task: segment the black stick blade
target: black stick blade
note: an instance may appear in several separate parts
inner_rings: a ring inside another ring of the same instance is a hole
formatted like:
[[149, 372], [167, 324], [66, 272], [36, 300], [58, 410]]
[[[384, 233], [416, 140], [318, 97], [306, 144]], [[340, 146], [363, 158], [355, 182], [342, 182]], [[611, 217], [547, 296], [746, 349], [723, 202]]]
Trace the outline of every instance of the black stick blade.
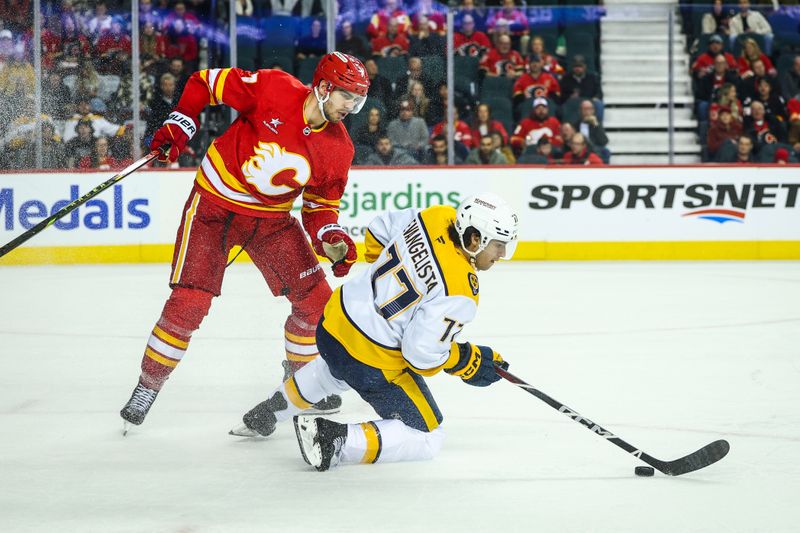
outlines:
[[706, 467], [717, 462], [726, 456], [730, 449], [729, 443], [725, 440], [717, 440], [686, 456], [673, 461], [665, 462], [657, 467], [662, 473], [672, 476], [677, 476], [698, 470]]

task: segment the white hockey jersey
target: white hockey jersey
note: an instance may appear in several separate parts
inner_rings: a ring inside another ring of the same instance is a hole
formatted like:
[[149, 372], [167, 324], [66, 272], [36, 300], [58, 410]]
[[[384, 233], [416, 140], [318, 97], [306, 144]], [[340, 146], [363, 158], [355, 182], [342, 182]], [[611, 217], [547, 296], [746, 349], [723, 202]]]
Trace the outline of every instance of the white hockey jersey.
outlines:
[[448, 228], [455, 221], [456, 210], [448, 206], [435, 206], [422, 210], [411, 209], [386, 213], [373, 220], [368, 227], [365, 258], [373, 265], [360, 276], [350, 280], [335, 291], [325, 308], [323, 327], [343, 345], [353, 357], [368, 365], [386, 370], [398, 370], [409, 368], [422, 375], [432, 375], [442, 369], [454, 366], [459, 359], [455, 338], [465, 325], [476, 317], [479, 289], [477, 276], [473, 267], [448, 234]]

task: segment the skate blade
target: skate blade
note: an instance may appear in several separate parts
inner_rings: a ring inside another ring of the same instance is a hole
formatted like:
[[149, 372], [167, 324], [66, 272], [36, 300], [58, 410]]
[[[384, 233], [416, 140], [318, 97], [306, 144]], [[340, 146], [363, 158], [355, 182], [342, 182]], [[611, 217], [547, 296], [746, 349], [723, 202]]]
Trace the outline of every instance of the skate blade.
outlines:
[[301, 414], [304, 415], [315, 416], [330, 415], [339, 413], [341, 409], [340, 407], [328, 409], [320, 409], [313, 407], [303, 410]]
[[244, 425], [231, 429], [228, 434], [232, 436], [247, 438], [267, 438], [256, 431], [248, 428]]
[[301, 454], [303, 459], [307, 464], [316, 468], [321, 464], [321, 458], [317, 450], [315, 450], [314, 440], [315, 432], [311, 430], [314, 421], [314, 417], [301, 415], [295, 416], [293, 420], [297, 439]]

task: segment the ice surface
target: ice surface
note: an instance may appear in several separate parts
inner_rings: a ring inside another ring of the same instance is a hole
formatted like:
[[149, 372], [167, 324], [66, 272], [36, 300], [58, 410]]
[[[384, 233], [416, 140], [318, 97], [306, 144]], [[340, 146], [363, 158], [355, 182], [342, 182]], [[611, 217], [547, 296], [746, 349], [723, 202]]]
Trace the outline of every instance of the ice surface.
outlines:
[[[731, 453], [717, 465], [679, 478], [634, 476], [639, 461], [505, 381], [483, 390], [470, 387], [445, 374], [429, 380], [444, 416], [447, 439], [441, 455], [431, 462], [340, 467], [324, 474], [309, 470], [300, 456], [290, 423], [281, 426], [271, 439], [253, 442], [226, 435], [245, 411], [264, 398], [281, 377], [282, 325], [289, 308], [285, 301], [273, 298], [252, 264], [231, 265], [220, 297], [144, 423], [123, 439], [118, 412], [134, 387], [145, 342], [167, 295], [168, 265], [0, 267], [0, 531], [15, 531], [299, 531], [750, 532], [797, 532], [796, 505], [800, 492], [800, 266], [798, 262], [598, 263], [503, 263], [481, 276], [481, 305], [477, 319], [461, 337], [493, 346], [510, 361], [515, 374], [657, 458], [672, 460], [721, 437], [731, 441]], [[362, 421], [376, 415], [350, 391], [339, 420]]]

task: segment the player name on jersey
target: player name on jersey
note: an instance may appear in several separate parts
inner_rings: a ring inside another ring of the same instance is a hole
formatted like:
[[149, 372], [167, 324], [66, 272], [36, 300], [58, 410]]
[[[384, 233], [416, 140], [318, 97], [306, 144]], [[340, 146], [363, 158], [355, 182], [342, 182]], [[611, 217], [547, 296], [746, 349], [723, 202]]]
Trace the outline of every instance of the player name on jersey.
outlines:
[[429, 248], [425, 244], [422, 229], [417, 218], [414, 219], [404, 231], [403, 236], [408, 250], [411, 255], [411, 259], [418, 278], [424, 282], [428, 293], [438, 286], [440, 280], [437, 279], [436, 272], [432, 260]]

